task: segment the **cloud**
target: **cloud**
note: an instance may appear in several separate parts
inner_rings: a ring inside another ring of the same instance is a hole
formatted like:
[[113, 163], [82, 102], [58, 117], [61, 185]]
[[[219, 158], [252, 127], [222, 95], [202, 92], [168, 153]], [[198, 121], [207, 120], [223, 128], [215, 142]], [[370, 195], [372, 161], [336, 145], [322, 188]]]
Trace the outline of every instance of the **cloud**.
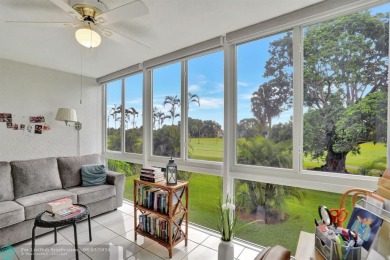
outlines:
[[190, 92], [199, 91], [201, 88], [201, 86], [197, 84], [192, 84], [194, 85], [190, 85], [188, 88], [189, 93]]
[[251, 94], [240, 94], [238, 97], [238, 99], [243, 100], [250, 100], [251, 99], [253, 95]]
[[219, 108], [223, 107], [223, 98], [211, 98], [205, 97], [200, 99], [200, 109], [212, 109]]
[[138, 104], [141, 104], [142, 106], [142, 98], [139, 98], [135, 99], [130, 100], [132, 99], [129, 100], [126, 100], [126, 106], [130, 106]]
[[213, 94], [222, 93], [224, 90], [224, 84], [222, 83], [216, 83], [214, 87], [207, 92], [209, 94]]
[[244, 87], [248, 87], [250, 84], [246, 82], [238, 81], [237, 84], [237, 86]]

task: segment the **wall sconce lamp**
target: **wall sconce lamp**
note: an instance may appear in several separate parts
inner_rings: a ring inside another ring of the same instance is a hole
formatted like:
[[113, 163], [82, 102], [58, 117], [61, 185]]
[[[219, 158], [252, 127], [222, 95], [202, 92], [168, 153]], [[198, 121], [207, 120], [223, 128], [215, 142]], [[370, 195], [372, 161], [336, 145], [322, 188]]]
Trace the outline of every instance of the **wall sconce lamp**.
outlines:
[[77, 117], [76, 110], [68, 108], [59, 108], [57, 114], [55, 118], [55, 120], [60, 121], [64, 121], [67, 126], [68, 124], [68, 122], [75, 122], [74, 126], [76, 130], [80, 130], [82, 129], [82, 125], [81, 122], [77, 121]]

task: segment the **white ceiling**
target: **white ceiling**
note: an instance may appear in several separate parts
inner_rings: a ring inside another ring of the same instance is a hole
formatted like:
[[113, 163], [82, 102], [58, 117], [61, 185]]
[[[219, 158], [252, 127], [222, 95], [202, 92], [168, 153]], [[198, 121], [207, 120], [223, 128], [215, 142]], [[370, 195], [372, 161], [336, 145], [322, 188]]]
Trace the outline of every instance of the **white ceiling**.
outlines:
[[[4, 21], [36, 21], [59, 22], [74, 22], [75, 20], [61, 9], [48, 0], [0, 0], [0, 58], [7, 59], [39, 66], [82, 75], [97, 78], [144, 61], [227, 33], [284, 14], [291, 12], [322, 1], [322, 0], [182, 0], [142, 0], [149, 10], [149, 15], [121, 21], [106, 27], [151, 47], [149, 49], [134, 43], [124, 45], [104, 37], [101, 44], [98, 48], [90, 49], [83, 47], [76, 42], [74, 35], [76, 29], [64, 27], [39, 26], [35, 25], [28, 26], [5, 23]], [[132, 1], [130, 0], [101, 0], [111, 8]]]

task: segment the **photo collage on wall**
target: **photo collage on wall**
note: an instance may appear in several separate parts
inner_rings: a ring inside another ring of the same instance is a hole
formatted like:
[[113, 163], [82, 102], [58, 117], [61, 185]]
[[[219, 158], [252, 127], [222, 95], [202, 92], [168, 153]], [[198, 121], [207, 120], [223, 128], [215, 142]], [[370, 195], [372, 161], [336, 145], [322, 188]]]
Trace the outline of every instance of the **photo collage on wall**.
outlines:
[[[22, 121], [22, 123], [16, 123], [15, 116], [13, 117], [12, 113], [0, 113], [0, 123], [4, 122], [5, 124], [6, 122], [6, 128], [12, 129], [15, 130], [23, 130], [25, 135], [31, 136], [35, 134], [41, 134], [45, 131], [47, 131], [51, 129], [50, 125], [46, 123], [45, 118], [44, 116], [23, 116], [22, 119], [18, 119], [19, 122]], [[27, 121], [25, 118], [29, 118], [28, 119], [28, 122], [24, 122]]]

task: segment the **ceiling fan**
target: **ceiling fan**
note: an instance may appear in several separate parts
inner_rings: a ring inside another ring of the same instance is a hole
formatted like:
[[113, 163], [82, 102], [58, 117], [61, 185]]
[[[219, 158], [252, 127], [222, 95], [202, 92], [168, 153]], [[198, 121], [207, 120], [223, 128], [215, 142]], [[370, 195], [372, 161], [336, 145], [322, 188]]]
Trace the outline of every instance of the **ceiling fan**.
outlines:
[[100, 34], [113, 40], [123, 44], [127, 44], [130, 41], [138, 44], [147, 48], [149, 47], [137, 41], [105, 27], [107, 25], [126, 19], [138, 17], [146, 15], [149, 13], [148, 9], [142, 1], [136, 0], [126, 4], [110, 9], [108, 9], [106, 4], [101, 0], [49, 0], [54, 4], [76, 19], [78, 20], [74, 23], [64, 22], [44, 22], [22, 21], [4, 21], [8, 23], [17, 23], [39, 25], [47, 25], [54, 26], [58, 25], [66, 27], [79, 28], [75, 33], [76, 40], [82, 45], [88, 48], [99, 47], [101, 40]]

